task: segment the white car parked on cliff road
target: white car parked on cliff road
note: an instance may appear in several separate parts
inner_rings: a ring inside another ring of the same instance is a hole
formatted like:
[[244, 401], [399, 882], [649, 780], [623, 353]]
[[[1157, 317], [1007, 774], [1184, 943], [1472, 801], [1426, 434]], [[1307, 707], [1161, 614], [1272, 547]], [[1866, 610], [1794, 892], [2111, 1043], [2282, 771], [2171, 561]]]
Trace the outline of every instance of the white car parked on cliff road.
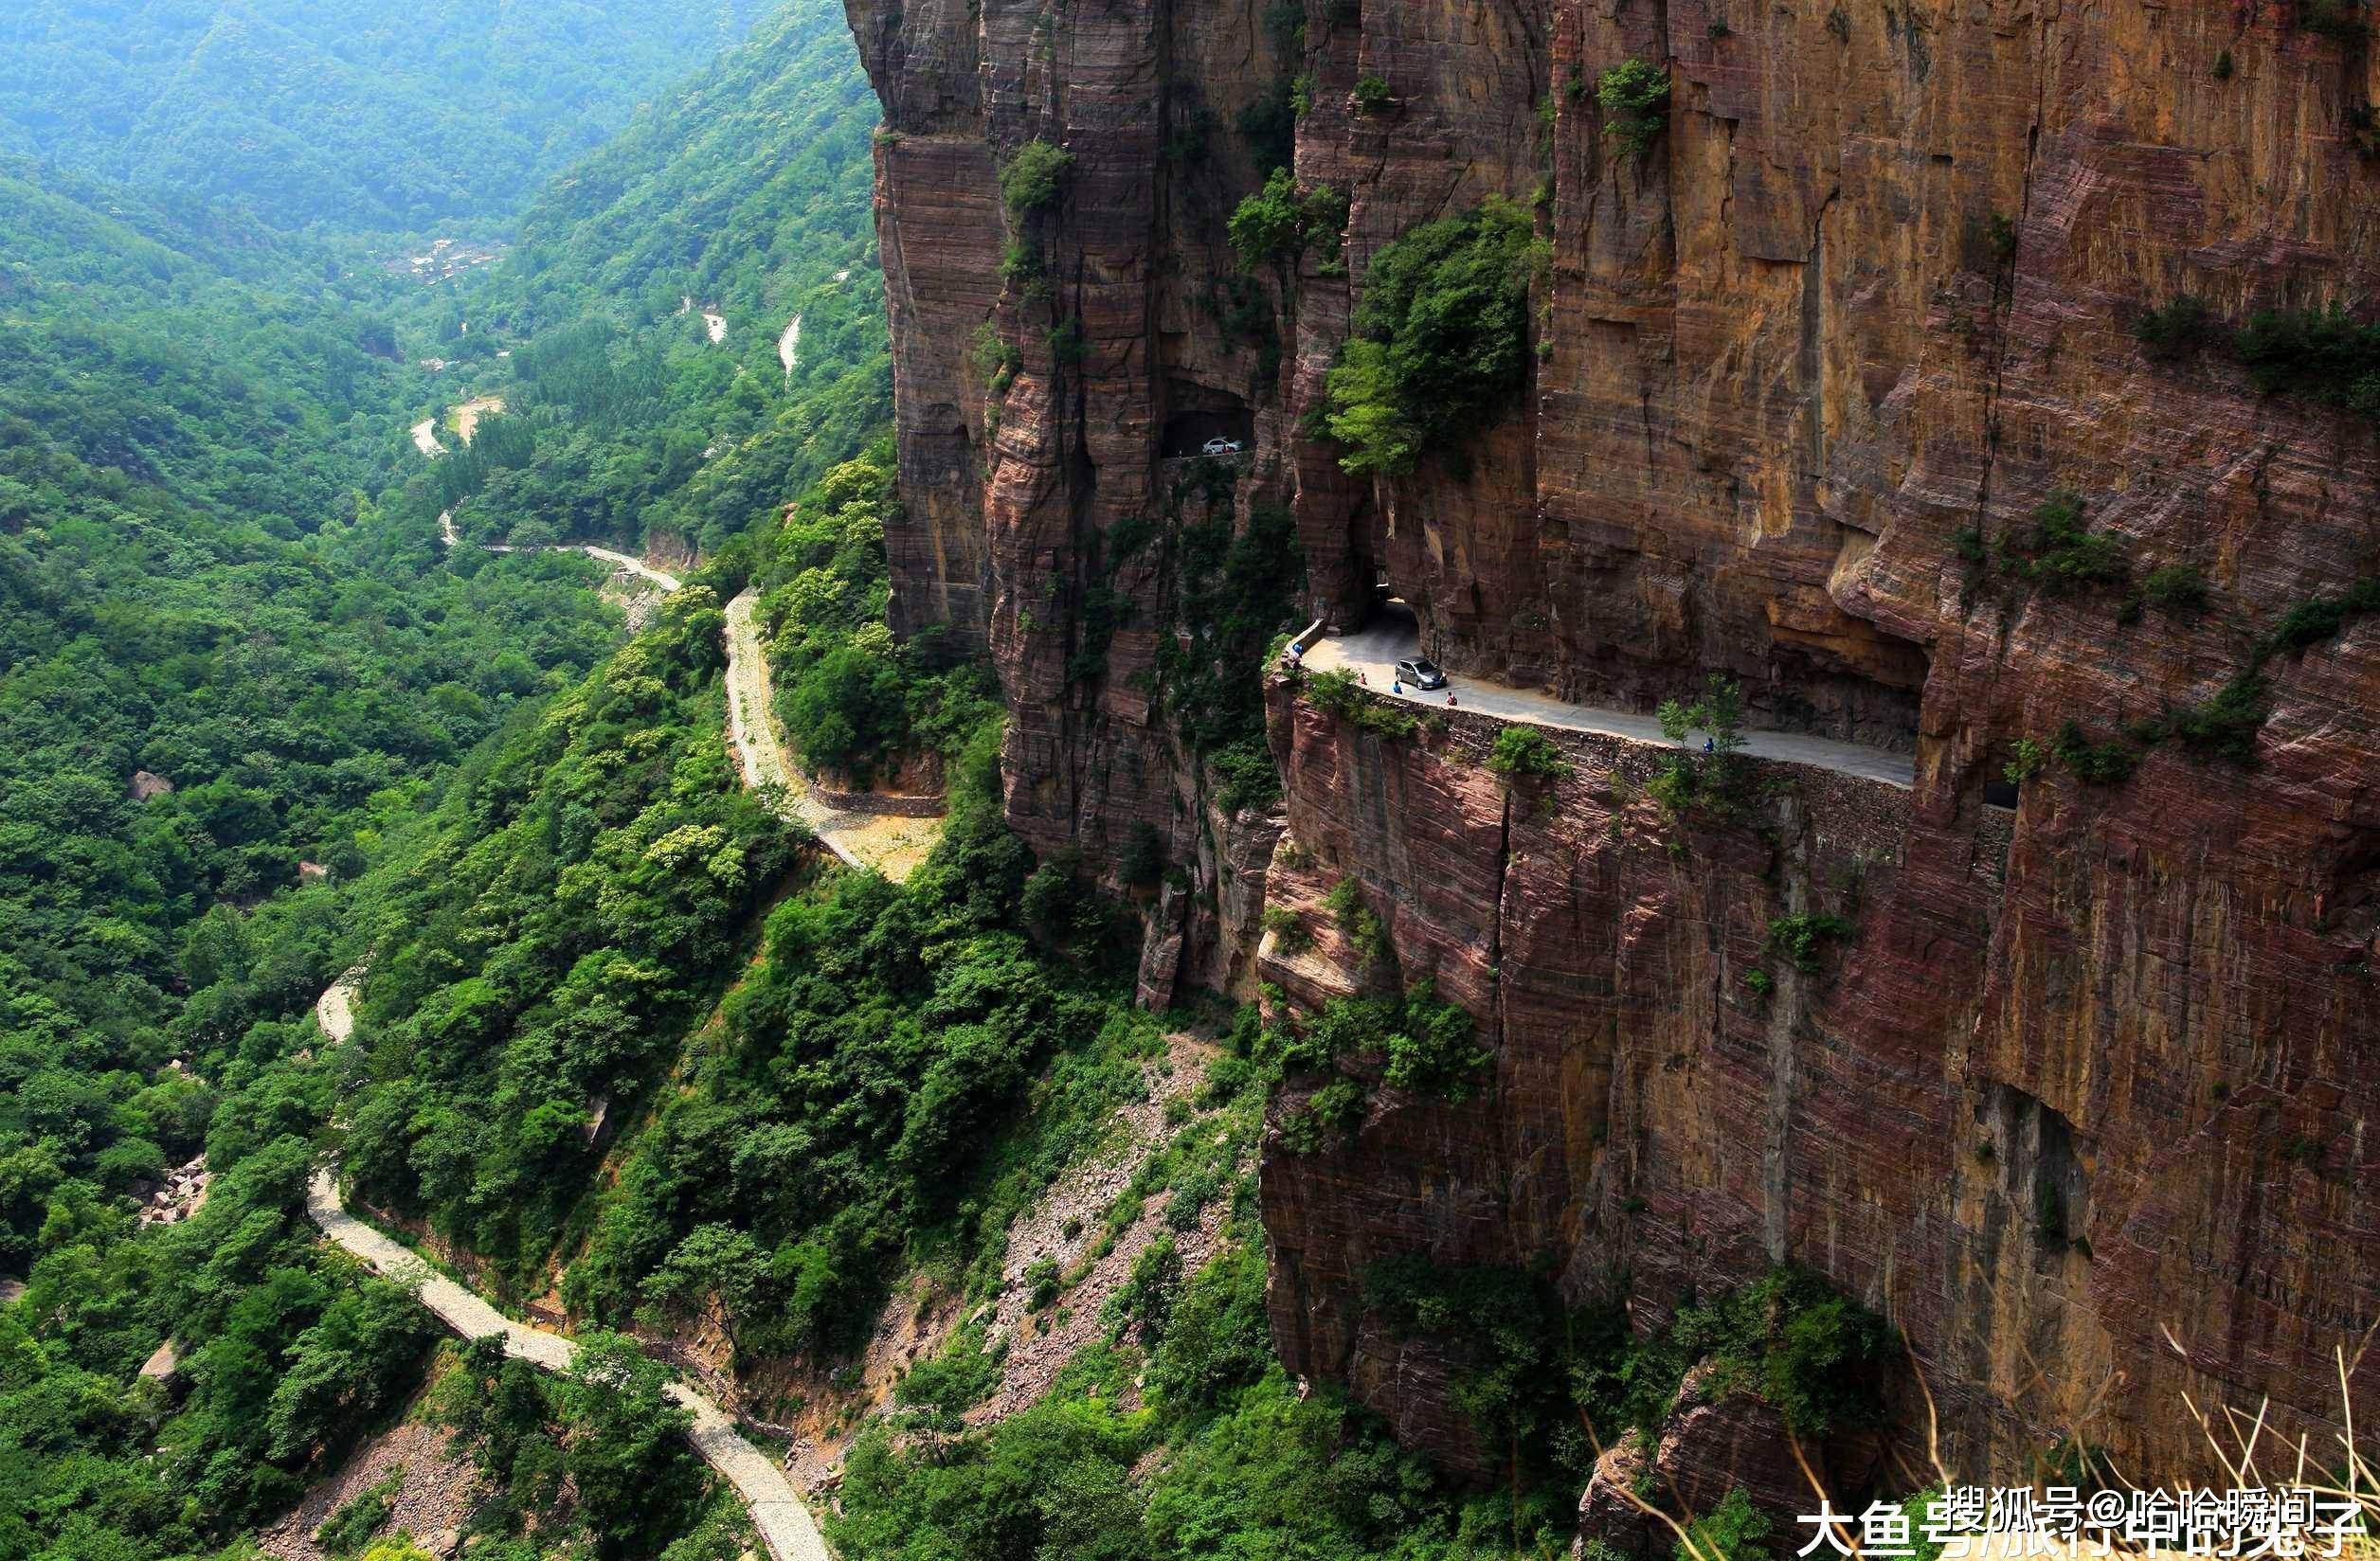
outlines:
[[1242, 450], [1242, 442], [1236, 440], [1218, 437], [1208, 440], [1202, 448], [1202, 453], [1210, 458], [1238, 453]]

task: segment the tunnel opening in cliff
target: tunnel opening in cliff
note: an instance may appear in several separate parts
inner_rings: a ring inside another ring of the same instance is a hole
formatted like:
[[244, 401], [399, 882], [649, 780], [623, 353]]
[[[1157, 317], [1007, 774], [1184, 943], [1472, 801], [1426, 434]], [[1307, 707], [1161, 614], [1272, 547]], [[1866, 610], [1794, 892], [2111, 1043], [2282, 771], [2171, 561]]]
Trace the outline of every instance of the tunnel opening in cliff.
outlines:
[[1252, 448], [1254, 440], [1254, 415], [1246, 399], [1233, 392], [1180, 377], [1166, 381], [1165, 411], [1160, 447], [1161, 458], [1173, 459], [1199, 457], [1208, 442], [1217, 439], [1235, 442], [1242, 452]]
[[1926, 648], [1851, 619], [1859, 633], [1808, 637], [1773, 628], [1765, 678], [1744, 680], [1746, 698], [1764, 722], [1782, 729], [1807, 731], [1902, 752], [1914, 750], [1930, 663]]

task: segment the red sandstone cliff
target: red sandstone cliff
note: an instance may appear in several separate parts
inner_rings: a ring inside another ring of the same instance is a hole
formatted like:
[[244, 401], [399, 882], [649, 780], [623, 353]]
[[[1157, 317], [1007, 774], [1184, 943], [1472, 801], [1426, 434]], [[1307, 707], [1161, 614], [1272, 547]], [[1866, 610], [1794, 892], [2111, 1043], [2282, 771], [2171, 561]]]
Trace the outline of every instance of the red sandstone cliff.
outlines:
[[[1982, 801], [2014, 742], [2077, 721], [2097, 736], [2216, 690], [2288, 607], [2380, 568], [2380, 448], [2368, 422], [2260, 395], [2219, 354], [2152, 364], [2131, 334], [2140, 309], [2187, 290], [2234, 317], [2260, 303], [2367, 302], [2375, 279], [2373, 171], [2354, 145], [2374, 72], [2368, 45], [2299, 28], [2292, 5], [1575, 4], [1568, 0], [1310, 0], [1302, 53], [1267, 30], [1261, 0], [846, 0], [887, 116], [878, 179], [908, 525], [892, 541], [897, 628], [946, 623], [996, 658], [1015, 714], [1007, 756], [1010, 816], [1037, 847], [1111, 854], [1134, 819], [1157, 826], [1195, 876], [1157, 918], [1145, 984], [1242, 982], [1261, 898], [1301, 907], [1352, 873], [1391, 924], [1399, 965], [1471, 1009], [1497, 1054], [1496, 1087], [1464, 1107], [1385, 1099], [1350, 1144], [1266, 1166], [1277, 1338], [1297, 1369], [1341, 1375], [1417, 1438], [1458, 1441], [1443, 1376], [1394, 1355], [1362, 1312], [1360, 1274], [1372, 1258], [1421, 1247], [1451, 1262], [1556, 1261], [1576, 1296], [1630, 1274], [1648, 1306], [1794, 1256], [1902, 1325], [1966, 1453], [2004, 1461], [2075, 1418], [2140, 1470], [2197, 1468], [2202, 1449], [2180, 1404], [2273, 1400], [2291, 1431], [2337, 1414], [2335, 1347], [2380, 1318], [2380, 1207], [2370, 1197], [2380, 1096], [2380, 618], [2268, 668], [2273, 710], [2246, 767], [2155, 748], [2119, 786], [2042, 775], [2012, 817]], [[1275, 687], [1272, 734], [1306, 868], [1268, 867], [1278, 823], [1222, 819], [1145, 677], [1173, 607], [1155, 554], [1111, 572], [1134, 609], [1095, 680], [1068, 679], [1090, 595], [1111, 578], [1103, 538], [1165, 506], [1180, 431], [1245, 416], [1258, 452], [1233, 502], [1294, 504], [1315, 611], [1352, 619], [1380, 575], [1421, 611], [1433, 650], [1459, 671], [1640, 705], [1718, 670], [1741, 677], [1760, 717], [1916, 751], [1914, 793], [1792, 771], [1755, 819], [1677, 833], [1615, 778], [1643, 760], [1579, 740], [1552, 808], [1508, 808], [1468, 720], [1420, 741], [1361, 736]], [[1297, 430], [1340, 347], [1368, 257], [1416, 223], [1544, 185], [1554, 256], [1528, 397], [1464, 459], [1375, 485]], [[1274, 382], [1258, 338], [1226, 323], [1228, 210], [1259, 178], [1236, 117], [1288, 72], [1311, 76], [1296, 172], [1353, 197], [1343, 277], [1313, 258], [1272, 299], [1287, 358]], [[2065, 487], [2140, 569], [2187, 562], [2212, 585], [2203, 615], [2126, 614], [2110, 596], [1970, 588], [1958, 533], [2003, 534]], [[1641, 163], [1609, 144], [1591, 82], [1632, 54], [1669, 68], [1671, 125]], [[1073, 154], [1058, 206], [1012, 224], [996, 169], [1037, 137]], [[1762, 955], [1771, 917], [1823, 908], [1856, 933], [1810, 978]], [[1309, 955], [1261, 971], [1307, 1002], [1354, 986], [1353, 969]], [[987, 319], [1024, 364], [997, 407], [969, 349]], [[2043, 1183], [2058, 1186], [2077, 1245], [2042, 1240], [2033, 1215]], [[1001, 275], [1015, 225], [1043, 256], [1038, 288]], [[1354, 112], [1362, 76], [1389, 83], [1387, 112]], [[1779, 989], [1754, 1002], [1741, 977], [1765, 963]]]

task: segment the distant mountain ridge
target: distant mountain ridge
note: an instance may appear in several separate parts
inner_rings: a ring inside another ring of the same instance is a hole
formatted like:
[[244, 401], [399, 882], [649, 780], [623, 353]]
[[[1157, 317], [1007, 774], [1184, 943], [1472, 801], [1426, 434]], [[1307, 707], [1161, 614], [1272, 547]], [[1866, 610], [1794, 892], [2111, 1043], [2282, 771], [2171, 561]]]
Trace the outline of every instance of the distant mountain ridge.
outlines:
[[442, 221], [505, 216], [540, 185], [625, 124], [643, 97], [740, 42], [769, 8], [766, 0], [638, 5], [616, 0], [433, 0], [405, 7], [378, 0], [35, 0], [0, 25], [0, 150], [129, 182], [240, 198], [273, 223], [408, 230]]

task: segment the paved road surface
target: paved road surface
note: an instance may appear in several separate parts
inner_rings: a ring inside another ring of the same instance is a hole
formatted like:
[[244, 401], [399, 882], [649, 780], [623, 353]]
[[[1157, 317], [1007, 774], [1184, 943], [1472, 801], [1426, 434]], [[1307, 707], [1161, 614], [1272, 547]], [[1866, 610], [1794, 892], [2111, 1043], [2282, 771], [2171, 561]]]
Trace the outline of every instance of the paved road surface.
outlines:
[[[420, 1281], [416, 1292], [422, 1302], [455, 1333], [467, 1339], [500, 1336], [506, 1354], [554, 1373], [568, 1371], [577, 1354], [574, 1340], [512, 1320], [462, 1285], [433, 1271], [408, 1247], [356, 1219], [343, 1206], [332, 1170], [317, 1170], [308, 1191], [308, 1212], [330, 1239], [383, 1274]], [[739, 1434], [731, 1418], [708, 1398], [680, 1382], [671, 1384], [667, 1395], [692, 1413], [689, 1438], [699, 1453], [738, 1491], [769, 1554], [777, 1561], [830, 1561], [830, 1553], [810, 1516], [777, 1463]], [[324, 993], [316, 1007], [317, 1021], [333, 1041], [344, 1041], [352, 1031], [352, 996], [362, 972], [353, 970]]]
[[[1450, 687], [1463, 709], [1554, 727], [1596, 733], [1668, 747], [1656, 718], [1634, 712], [1570, 704], [1540, 692], [1513, 689], [1469, 677], [1451, 676]], [[1905, 788], [1915, 785], [1915, 758], [1868, 746], [1798, 733], [1747, 731], [1743, 752], [1754, 757], [1803, 763]], [[1418, 629], [1408, 619], [1390, 618], [1358, 633], [1308, 643], [1303, 660], [1307, 668], [1322, 671], [1344, 668], [1363, 671], [1373, 692], [1391, 698], [1394, 662], [1417, 654]], [[1408, 691], [1409, 701], [1426, 706], [1445, 706], [1446, 691], [1423, 694]]]
[[[629, 555], [593, 545], [556, 545], [552, 547], [521, 547], [507, 544], [484, 544], [483, 550], [496, 554], [545, 551], [576, 551], [644, 579], [667, 591], [676, 591], [683, 586], [679, 577], [658, 568]], [[446, 545], [453, 546], [450, 517], [442, 514], [442, 524], [445, 529]]]
[[[632, 573], [668, 591], [675, 591], [683, 587], [680, 578], [624, 553], [592, 545], [561, 545], [523, 547], [508, 544], [482, 544], [482, 550], [494, 554], [545, 551], [574, 551], [609, 564], [617, 569]], [[460, 545], [461, 539], [454, 525], [451, 511], [442, 511], [439, 517], [442, 546], [450, 548]]]

